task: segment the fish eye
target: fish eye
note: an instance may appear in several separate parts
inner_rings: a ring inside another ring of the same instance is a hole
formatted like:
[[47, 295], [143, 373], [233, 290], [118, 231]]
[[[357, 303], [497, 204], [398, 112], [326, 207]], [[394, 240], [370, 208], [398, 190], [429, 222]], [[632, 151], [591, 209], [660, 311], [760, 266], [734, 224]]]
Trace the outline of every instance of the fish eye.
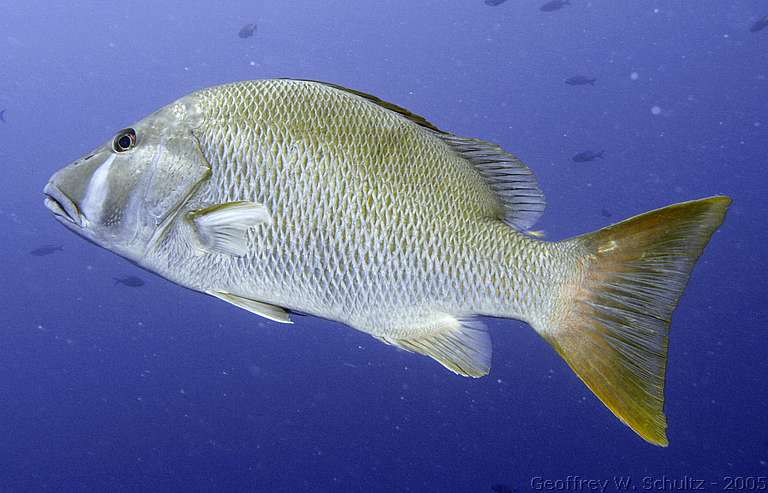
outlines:
[[128, 151], [136, 145], [136, 133], [134, 129], [130, 128], [126, 128], [117, 133], [113, 141], [113, 151], [120, 153]]

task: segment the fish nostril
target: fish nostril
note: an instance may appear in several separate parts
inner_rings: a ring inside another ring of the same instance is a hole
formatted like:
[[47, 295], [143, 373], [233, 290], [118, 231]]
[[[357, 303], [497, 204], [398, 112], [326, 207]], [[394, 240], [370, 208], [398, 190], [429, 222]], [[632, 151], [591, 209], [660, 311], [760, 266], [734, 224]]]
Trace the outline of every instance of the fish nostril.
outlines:
[[76, 167], [80, 166], [92, 158], [97, 154], [93, 153], [74, 162], [72, 166]]

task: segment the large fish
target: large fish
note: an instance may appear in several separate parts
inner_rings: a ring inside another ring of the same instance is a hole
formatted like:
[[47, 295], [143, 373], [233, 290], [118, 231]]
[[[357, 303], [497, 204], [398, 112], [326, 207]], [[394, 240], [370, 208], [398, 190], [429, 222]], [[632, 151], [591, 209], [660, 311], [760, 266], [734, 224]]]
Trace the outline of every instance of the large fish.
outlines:
[[663, 398], [670, 318], [698, 257], [725, 215], [731, 199], [720, 196], [682, 203], [637, 216], [593, 233], [560, 242], [542, 242], [526, 233], [544, 211], [545, 200], [532, 172], [519, 159], [492, 143], [447, 133], [405, 109], [360, 92], [314, 81], [264, 80], [229, 84], [202, 90], [182, 98], [115, 135], [109, 142], [54, 174], [45, 188], [45, 203], [61, 223], [82, 236], [185, 287], [208, 294], [275, 321], [288, 323], [293, 309], [339, 321], [402, 349], [430, 356], [458, 375], [477, 377], [489, 374], [492, 342], [475, 317], [483, 315], [524, 320], [544, 337], [609, 409], [648, 442], [667, 445]]

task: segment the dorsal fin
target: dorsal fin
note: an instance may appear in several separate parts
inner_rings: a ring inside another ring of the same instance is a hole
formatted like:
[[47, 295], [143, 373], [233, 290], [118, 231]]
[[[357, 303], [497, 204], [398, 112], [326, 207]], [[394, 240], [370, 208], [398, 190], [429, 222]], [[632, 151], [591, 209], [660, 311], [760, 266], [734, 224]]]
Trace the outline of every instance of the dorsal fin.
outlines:
[[545, 198], [532, 171], [519, 159], [496, 144], [478, 139], [461, 137], [450, 134], [437, 134], [440, 138], [450, 146], [452, 150], [471, 163], [479, 172], [499, 199], [503, 207], [500, 216], [509, 225], [521, 231], [525, 231], [535, 224], [545, 210]]
[[532, 171], [515, 156], [505, 151], [496, 144], [478, 139], [461, 137], [442, 131], [423, 117], [415, 114], [404, 108], [366, 93], [335, 84], [321, 81], [304, 79], [287, 79], [320, 84], [356, 95], [389, 110], [396, 112], [416, 124], [432, 131], [450, 146], [452, 150], [471, 163], [480, 173], [498, 198], [501, 206], [499, 217], [511, 226], [521, 231], [525, 231], [535, 224], [543, 213], [545, 206], [544, 196]]
[[287, 79], [321, 84], [330, 87], [359, 96], [377, 105], [397, 113], [416, 124], [441, 134], [445, 133], [423, 117], [395, 104], [385, 101], [373, 95], [345, 87], [337, 84], [314, 80], [304, 79]]

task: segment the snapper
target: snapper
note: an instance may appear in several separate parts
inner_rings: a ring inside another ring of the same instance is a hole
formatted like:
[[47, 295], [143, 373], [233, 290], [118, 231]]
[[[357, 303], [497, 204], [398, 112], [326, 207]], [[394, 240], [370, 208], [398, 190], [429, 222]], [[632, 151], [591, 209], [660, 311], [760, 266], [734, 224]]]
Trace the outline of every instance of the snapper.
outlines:
[[698, 258], [725, 215], [731, 199], [719, 196], [681, 203], [634, 217], [600, 230], [560, 242], [544, 242], [528, 233], [545, 209], [545, 199], [533, 173], [523, 162], [494, 143], [450, 134], [405, 109], [364, 93], [321, 81], [263, 80], [240, 82], [204, 89], [182, 98], [116, 134], [112, 140], [54, 174], [45, 188], [45, 203], [60, 222], [78, 234], [182, 286], [208, 294], [268, 319], [290, 324], [292, 312], [298, 311], [338, 321], [396, 347], [431, 357], [456, 374], [476, 378], [490, 373], [492, 340], [476, 318], [481, 315], [524, 320], [552, 345], [582, 380], [615, 415], [649, 443], [667, 445], [664, 388], [670, 318]]

